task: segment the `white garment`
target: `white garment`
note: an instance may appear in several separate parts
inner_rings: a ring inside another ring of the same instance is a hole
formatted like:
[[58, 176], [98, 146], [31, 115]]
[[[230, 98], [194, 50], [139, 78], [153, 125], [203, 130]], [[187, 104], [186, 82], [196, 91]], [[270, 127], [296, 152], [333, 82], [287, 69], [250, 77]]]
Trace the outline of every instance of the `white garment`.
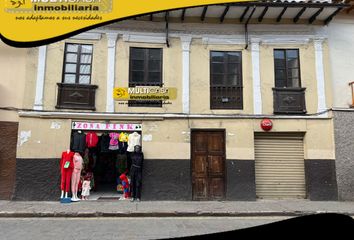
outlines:
[[141, 146], [140, 139], [141, 141], [141, 135], [136, 132], [135, 132], [131, 134], [130, 134], [128, 138], [128, 146], [127, 151], [130, 152], [134, 152], [134, 147], [137, 145]]
[[91, 189], [90, 185], [90, 181], [86, 180], [84, 180], [82, 186], [82, 191], [81, 195], [84, 196], [89, 196], [90, 194], [90, 189]]

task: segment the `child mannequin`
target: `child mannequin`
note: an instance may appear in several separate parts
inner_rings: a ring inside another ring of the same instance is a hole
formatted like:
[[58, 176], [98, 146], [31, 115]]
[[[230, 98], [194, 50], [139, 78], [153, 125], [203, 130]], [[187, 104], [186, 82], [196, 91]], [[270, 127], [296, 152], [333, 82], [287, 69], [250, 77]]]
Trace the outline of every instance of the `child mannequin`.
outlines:
[[84, 179], [82, 186], [82, 200], [88, 200], [88, 198], [90, 194], [90, 193], [91, 185], [90, 187], [91, 181], [89, 180], [91, 180], [89, 176], [85, 176]]
[[123, 187], [123, 192], [124, 194], [122, 198], [120, 198], [120, 200], [124, 200], [130, 198], [130, 196], [129, 181], [127, 177], [124, 172], [123, 174], [120, 175], [120, 179]]

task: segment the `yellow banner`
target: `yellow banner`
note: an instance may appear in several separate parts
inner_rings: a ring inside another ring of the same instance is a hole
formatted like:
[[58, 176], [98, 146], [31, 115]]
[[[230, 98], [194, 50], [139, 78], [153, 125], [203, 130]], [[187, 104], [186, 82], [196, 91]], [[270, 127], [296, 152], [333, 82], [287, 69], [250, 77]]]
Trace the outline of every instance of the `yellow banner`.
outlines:
[[0, 0], [0, 28], [1, 38], [8, 44], [21, 47], [37, 46], [54, 42], [93, 28], [134, 16], [161, 11], [196, 6], [247, 1], [245, 0], [235, 0], [231, 1], [219, 0], [119, 0]]
[[114, 88], [113, 93], [113, 98], [117, 101], [138, 100], [172, 100], [176, 99], [177, 95], [177, 88], [158, 87], [148, 86], [141, 86], [137, 87], [127, 88], [120, 87]]

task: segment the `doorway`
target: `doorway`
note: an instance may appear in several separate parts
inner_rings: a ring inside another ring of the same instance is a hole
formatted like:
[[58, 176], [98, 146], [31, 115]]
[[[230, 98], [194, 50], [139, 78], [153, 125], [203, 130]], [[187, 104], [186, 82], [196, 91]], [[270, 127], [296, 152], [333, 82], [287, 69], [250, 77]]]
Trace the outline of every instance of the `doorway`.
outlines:
[[192, 130], [191, 135], [191, 157], [192, 179], [192, 188], [193, 200], [221, 200], [225, 198], [225, 130]]

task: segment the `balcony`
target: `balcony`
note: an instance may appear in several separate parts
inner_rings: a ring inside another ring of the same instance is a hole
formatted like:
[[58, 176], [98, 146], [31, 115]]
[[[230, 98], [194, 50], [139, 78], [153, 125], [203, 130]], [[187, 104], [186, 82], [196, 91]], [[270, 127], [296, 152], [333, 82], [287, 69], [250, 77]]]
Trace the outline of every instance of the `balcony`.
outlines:
[[273, 88], [273, 97], [274, 113], [277, 114], [304, 114], [308, 111], [306, 111], [305, 98], [305, 92], [306, 88]]
[[74, 84], [57, 83], [58, 87], [58, 95], [56, 109], [67, 109], [88, 110], [95, 110], [95, 94], [98, 87], [97, 85]]

